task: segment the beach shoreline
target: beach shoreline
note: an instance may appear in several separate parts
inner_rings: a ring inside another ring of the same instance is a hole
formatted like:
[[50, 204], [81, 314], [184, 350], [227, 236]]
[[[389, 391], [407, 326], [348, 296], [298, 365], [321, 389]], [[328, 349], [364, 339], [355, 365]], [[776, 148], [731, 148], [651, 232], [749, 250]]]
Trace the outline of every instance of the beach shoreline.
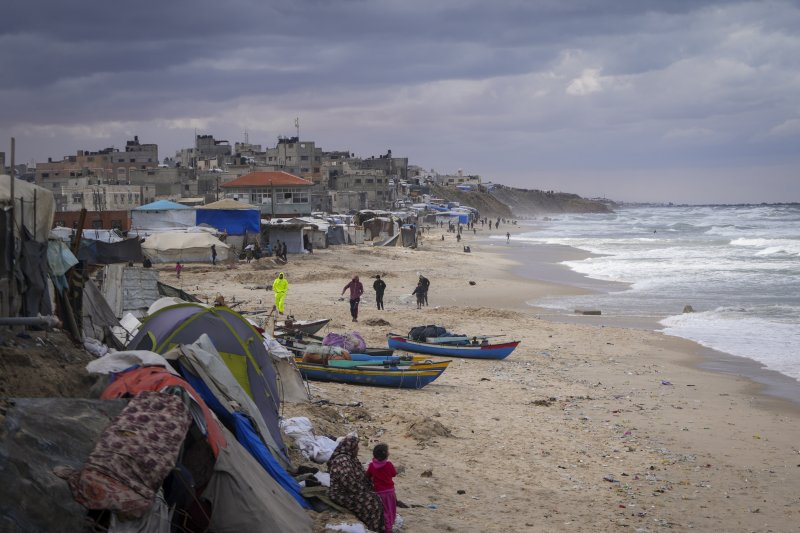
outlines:
[[[289, 264], [278, 266], [267, 259], [233, 268], [186, 265], [179, 287], [210, 301], [219, 293], [243, 311], [270, 308], [272, 295], [266, 288], [280, 271], [288, 277], [287, 312], [299, 319], [332, 318], [326, 331], [358, 331], [371, 346], [385, 346], [387, 332], [404, 333], [417, 324], [438, 324], [458, 333], [499, 335], [522, 343], [505, 361], [453, 360], [445, 374], [422, 390], [400, 390], [310, 382], [316, 404], [285, 404], [283, 416], [308, 416], [321, 434], [337, 435], [356, 430], [362, 441], [361, 460], [367, 462], [372, 444], [387, 441], [393, 462], [404, 470], [396, 480], [399, 499], [412, 506], [400, 510], [407, 531], [619, 531], [626, 527], [648, 532], [665, 527], [706, 531], [782, 531], [795, 528], [800, 410], [793, 403], [761, 394], [759, 385], [751, 380], [700, 368], [701, 347], [693, 342], [647, 330], [563, 323], [546, 319], [524, 302], [550, 294], [571, 294], [587, 290], [567, 284], [529, 280], [514, 272], [517, 262], [482, 241], [487, 234], [467, 232], [459, 243], [453, 234], [426, 231], [418, 249], [341, 246], [289, 258]], [[351, 322], [347, 302], [341, 299], [342, 288], [357, 273], [366, 287], [358, 323]], [[411, 296], [419, 271], [431, 280], [430, 306], [417, 310]], [[387, 285], [384, 312], [375, 309], [370, 277], [380, 273]], [[342, 517], [318, 516], [318, 532]], [[167, 265], [159, 267], [164, 282], [177, 281]]]
[[[515, 264], [510, 270], [514, 275], [540, 283], [549, 281], [558, 287], [550, 294], [525, 302], [542, 319], [563, 323], [591, 325], [597, 327], [631, 328], [645, 330], [671, 337], [663, 332], [661, 320], [676, 313], [668, 313], [646, 316], [582, 315], [536, 305], [537, 301], [543, 298], [560, 296], [570, 292], [563, 289], [564, 285], [584, 290], [583, 294], [604, 293], [622, 290], [628, 287], [627, 283], [596, 280], [575, 272], [559, 263], [593, 257], [589, 252], [564, 245], [526, 244], [519, 246], [499, 246], [494, 244], [503, 241], [501, 237], [483, 240], [490, 245], [484, 250], [503, 255]], [[698, 355], [694, 363], [697, 368], [741, 377], [752, 381], [761, 394], [793, 402], [800, 408], [800, 382], [793, 378], [767, 368], [758, 361], [715, 349], [682, 337], [675, 337], [696, 344], [695, 350]], [[513, 226], [507, 230], [512, 236], [535, 231], [532, 227]]]

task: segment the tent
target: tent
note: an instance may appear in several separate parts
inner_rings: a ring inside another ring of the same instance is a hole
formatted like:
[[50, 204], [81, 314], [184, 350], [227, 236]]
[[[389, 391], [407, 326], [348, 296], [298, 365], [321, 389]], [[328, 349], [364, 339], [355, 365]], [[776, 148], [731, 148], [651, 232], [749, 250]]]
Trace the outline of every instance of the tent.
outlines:
[[136, 230], [165, 231], [196, 226], [196, 213], [194, 209], [181, 204], [165, 200], [159, 200], [149, 204], [143, 205], [131, 210], [131, 229]]
[[196, 215], [196, 225], [206, 224], [222, 232], [226, 232], [230, 235], [235, 236], [244, 235], [248, 233], [258, 234], [260, 230], [260, 211], [258, 207], [229, 199], [225, 199], [197, 208]]
[[133, 238], [112, 242], [105, 242], [98, 240], [94, 240], [83, 238], [80, 243], [80, 247], [77, 255], [78, 259], [94, 264], [128, 263], [129, 261], [138, 262], [143, 262], [142, 247], [139, 238]]
[[163, 355], [179, 344], [192, 344], [205, 333], [209, 336], [219, 354], [237, 381], [254, 401], [270, 433], [263, 436], [274, 455], [286, 467], [290, 464], [278, 423], [281, 394], [274, 362], [264, 346], [262, 338], [258, 331], [239, 314], [226, 307], [208, 307], [195, 303], [187, 303], [165, 307], [150, 315], [141, 326], [136, 336], [128, 345], [127, 350], [149, 350]]
[[211, 262], [212, 258], [211, 251], [211, 246], [215, 244], [217, 253], [217, 261], [225, 261], [228, 257], [229, 246], [207, 232], [188, 233], [180, 232], [163, 232], [149, 235], [142, 244], [142, 251], [155, 263], [186, 262]]
[[[49, 190], [23, 180], [15, 179], [14, 184], [14, 190], [15, 222], [14, 227], [15, 235], [19, 238], [20, 216], [24, 218], [23, 223], [33, 235], [34, 239], [41, 242], [46, 242], [53, 224], [55, 209], [55, 202], [53, 193]], [[0, 203], [8, 203], [10, 199], [10, 179], [7, 175], [0, 179]]]
[[[261, 466], [223, 425], [213, 415], [200, 395], [190, 384], [160, 366], [145, 366], [120, 373], [104, 392], [101, 398], [108, 399], [130, 395], [135, 396], [145, 391], [169, 391], [175, 393], [175, 388], [182, 388], [192, 401], [191, 410], [195, 428], [203, 433], [213, 455], [213, 471], [209, 472], [204, 462], [210, 457], [203, 455], [200, 465], [188, 436], [183, 456], [187, 467], [189, 462], [195, 465], [193, 477], [199, 486], [204, 486], [201, 497], [211, 504], [209, 530], [221, 532], [257, 531], [310, 532], [312, 528], [311, 520], [294, 498], [289, 494], [270, 476], [263, 471]], [[197, 474], [209, 477], [207, 483], [200, 483]]]

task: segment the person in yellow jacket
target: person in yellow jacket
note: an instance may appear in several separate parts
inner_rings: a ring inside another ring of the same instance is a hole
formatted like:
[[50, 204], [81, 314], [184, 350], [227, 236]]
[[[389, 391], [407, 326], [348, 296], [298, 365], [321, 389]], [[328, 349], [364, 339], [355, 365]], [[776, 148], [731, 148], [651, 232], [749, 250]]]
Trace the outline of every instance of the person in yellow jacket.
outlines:
[[275, 306], [280, 314], [284, 314], [285, 297], [289, 286], [288, 282], [283, 272], [280, 272], [278, 276], [274, 281], [272, 285], [272, 288], [275, 294]]

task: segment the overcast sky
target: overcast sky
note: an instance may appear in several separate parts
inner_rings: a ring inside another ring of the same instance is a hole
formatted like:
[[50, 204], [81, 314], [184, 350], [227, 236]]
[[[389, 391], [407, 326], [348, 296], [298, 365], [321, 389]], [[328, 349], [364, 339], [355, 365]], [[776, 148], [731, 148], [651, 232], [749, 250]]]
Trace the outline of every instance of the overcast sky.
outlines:
[[480, 174], [486, 181], [630, 201], [719, 202], [800, 201], [800, 6], [797, 1], [599, 0], [296, 0], [116, 2], [95, 0], [65, 1], [11, 0], [0, 30], [0, 151], [8, 151], [10, 136], [16, 136], [16, 162], [56, 160], [82, 149], [96, 151], [139, 136], [141, 142], [158, 144], [161, 159], [193, 144], [194, 131], [235, 143], [248, 132], [250, 142], [274, 147], [279, 135], [295, 135], [294, 118], [300, 117], [301, 138], [327, 150], [349, 150], [362, 158], [391, 151], [415, 164], [444, 173]]

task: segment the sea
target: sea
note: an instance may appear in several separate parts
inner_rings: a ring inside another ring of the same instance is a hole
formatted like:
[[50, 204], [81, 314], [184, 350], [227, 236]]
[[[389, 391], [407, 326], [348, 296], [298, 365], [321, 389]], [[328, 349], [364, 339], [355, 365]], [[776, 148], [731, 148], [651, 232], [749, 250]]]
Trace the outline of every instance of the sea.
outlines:
[[[568, 314], [579, 308], [600, 310], [605, 315], [631, 319], [650, 319], [663, 334], [689, 339], [711, 349], [756, 361], [762, 366], [800, 381], [800, 204], [763, 205], [626, 206], [607, 214], [567, 214], [543, 220], [519, 221], [523, 232], [512, 237], [512, 246], [564, 245], [584, 251], [582, 257], [561, 263], [576, 273], [593, 280], [608, 282], [604, 291], [579, 296], [554, 297], [533, 301], [528, 304]], [[682, 312], [688, 304], [694, 312]]]

